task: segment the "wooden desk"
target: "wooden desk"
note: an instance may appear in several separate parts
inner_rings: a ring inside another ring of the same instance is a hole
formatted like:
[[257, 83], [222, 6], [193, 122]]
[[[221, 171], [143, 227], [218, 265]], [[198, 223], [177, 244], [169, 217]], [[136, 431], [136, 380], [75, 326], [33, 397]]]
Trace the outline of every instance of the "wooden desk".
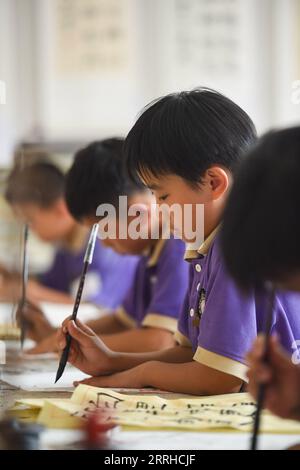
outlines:
[[[202, 450], [233, 449], [248, 450], [250, 439], [249, 433], [229, 432], [193, 432], [171, 431], [130, 431], [120, 430], [113, 436], [111, 444], [115, 449], [128, 450], [166, 450], [170, 449], [185, 450]], [[27, 397], [42, 398], [70, 398], [73, 389], [54, 390], [51, 385], [57, 361], [35, 359], [30, 359], [30, 368], [37, 370], [39, 368], [49, 370], [49, 389], [26, 391], [0, 380], [0, 410], [4, 410], [13, 405], [16, 400]], [[82, 437], [82, 431], [50, 429], [43, 432], [41, 438], [41, 449], [76, 449]], [[259, 441], [261, 449], [283, 449], [300, 442], [300, 436], [279, 434], [266, 434], [261, 436]], [[2, 375], [5, 369], [18, 370], [24, 362], [17, 354], [17, 350], [11, 347], [7, 356], [8, 360], [7, 365], [2, 366]], [[175, 394], [167, 394], [173, 398], [182, 396]], [[130, 393], [137, 393], [133, 389]]]

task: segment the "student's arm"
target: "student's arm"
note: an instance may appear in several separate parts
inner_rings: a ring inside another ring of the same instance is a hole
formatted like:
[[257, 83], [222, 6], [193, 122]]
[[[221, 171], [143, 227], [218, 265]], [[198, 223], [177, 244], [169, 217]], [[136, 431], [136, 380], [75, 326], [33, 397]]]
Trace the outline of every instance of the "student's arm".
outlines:
[[21, 284], [21, 278], [19, 273], [15, 271], [10, 271], [4, 267], [5, 266], [0, 265], [0, 300], [3, 301], [13, 302], [17, 302], [20, 296]]
[[46, 317], [38, 304], [32, 300], [27, 299], [25, 305], [21, 312], [19, 306], [16, 313], [16, 318], [19, 325], [21, 316], [21, 315], [26, 319], [28, 324], [26, 334], [27, 337], [39, 343], [40, 342], [56, 333], [56, 329], [50, 323]]
[[249, 381], [248, 391], [256, 398], [257, 398], [259, 384], [264, 384], [265, 390], [264, 406], [273, 413], [285, 419], [292, 419], [300, 421], [300, 369], [298, 365], [292, 363], [290, 358], [280, 345], [276, 337], [272, 337], [269, 342], [268, 351], [268, 364], [264, 362], [265, 342], [265, 337], [260, 335], [255, 342], [247, 357], [250, 369], [248, 373]]
[[144, 327], [146, 328], [136, 328], [110, 335], [106, 334], [104, 335], [100, 335], [101, 340], [106, 344], [106, 346], [115, 351], [130, 352], [140, 352], [155, 351], [168, 348], [175, 346], [174, 336], [172, 332], [158, 328]]
[[48, 270], [40, 275], [38, 280], [31, 279], [28, 285], [28, 292], [32, 298], [33, 298], [37, 301], [47, 301], [55, 303], [59, 303], [70, 304], [74, 303], [74, 297], [69, 292], [70, 284], [73, 280], [70, 276], [70, 270], [68, 266], [71, 260], [71, 255], [65, 256], [64, 252], [58, 249], [55, 254], [52, 264]]
[[110, 335], [127, 331], [129, 328], [122, 322], [118, 318], [113, 312], [100, 318], [93, 320], [88, 321], [87, 324], [96, 334], [110, 337]]
[[[29, 297], [34, 301], [46, 301], [56, 303], [70, 304], [74, 302], [74, 300], [71, 296], [64, 292], [51, 288], [45, 286], [36, 280], [31, 278], [28, 282], [27, 287], [27, 292]], [[9, 274], [0, 272], [0, 299], [4, 301], [14, 301], [19, 295], [21, 284], [21, 278], [19, 273], [9, 273]]]
[[165, 363], [156, 361], [149, 361], [129, 370], [108, 376], [98, 377], [94, 377], [81, 381], [80, 383], [101, 387], [117, 387], [136, 388], [151, 387], [178, 393], [198, 395], [210, 395], [232, 393], [239, 392], [243, 381], [235, 377], [205, 366], [194, 361], [176, 364]]
[[[127, 387], [132, 388], [153, 387], [180, 393], [186, 393], [200, 395], [208, 395], [235, 392], [239, 391], [243, 380], [207, 367], [192, 360], [192, 352], [190, 348], [179, 346], [163, 351], [158, 351], [150, 353], [117, 353], [112, 351], [104, 345], [91, 329], [77, 321], [77, 325], [68, 319], [64, 324], [58, 338], [60, 350], [65, 347], [65, 338], [64, 333], [69, 332], [73, 339], [69, 357], [69, 362], [88, 374], [95, 376], [85, 380], [81, 383], [102, 387]], [[102, 377], [95, 377], [101, 374], [108, 374], [116, 370], [121, 370], [125, 371]]]
[[124, 300], [122, 307], [117, 310], [115, 314], [116, 320], [128, 327], [123, 331], [112, 335], [107, 334], [102, 330], [95, 328], [89, 323], [93, 330], [100, 335], [101, 340], [111, 349], [115, 351], [130, 352], [148, 352], [175, 347], [174, 333], [177, 327], [177, 319], [188, 284], [188, 266], [183, 260], [184, 244], [178, 240], [171, 240], [162, 249], [167, 250], [160, 258], [158, 262], [156, 281], [152, 290], [151, 299], [146, 311], [141, 326], [136, 320], [136, 306], [138, 303], [136, 296], [142, 295], [143, 291], [139, 292], [137, 288], [131, 288]]

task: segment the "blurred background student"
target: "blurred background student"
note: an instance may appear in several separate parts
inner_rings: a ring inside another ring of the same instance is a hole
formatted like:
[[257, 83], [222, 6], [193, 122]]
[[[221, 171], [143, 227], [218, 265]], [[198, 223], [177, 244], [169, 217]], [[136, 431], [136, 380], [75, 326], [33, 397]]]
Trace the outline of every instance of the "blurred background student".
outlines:
[[[64, 198], [65, 178], [63, 173], [58, 167], [47, 161], [39, 161], [23, 168], [18, 164], [14, 167], [8, 177], [5, 193], [5, 197], [17, 218], [28, 224], [30, 230], [41, 240], [54, 246], [55, 254], [51, 266], [41, 275], [29, 280], [27, 292], [28, 298], [34, 301], [44, 301], [64, 303], [73, 303], [82, 269], [83, 259], [89, 234], [88, 230], [77, 223], [69, 212]], [[117, 254], [109, 248], [103, 246], [102, 242], [98, 240], [95, 247], [93, 262], [87, 274], [83, 296], [83, 300], [107, 308], [114, 309], [121, 303], [129, 287], [133, 281], [138, 258], [133, 256], [122, 256]], [[3, 300], [12, 300], [18, 291], [19, 275], [1, 267], [2, 278], [0, 294]], [[120, 154], [122, 147], [122, 143], [116, 140], [114, 151]]]
[[[300, 126], [269, 133], [261, 138], [242, 164], [232, 189], [225, 212], [222, 230], [222, 247], [228, 270], [239, 285], [246, 290], [252, 290], [255, 285], [262, 288], [266, 282], [271, 283], [277, 292], [290, 291], [300, 292], [300, 251], [299, 247], [300, 233], [299, 215], [300, 199], [299, 183], [300, 171]], [[272, 412], [284, 418], [300, 420], [300, 374], [299, 337], [290, 346], [290, 351], [285, 351], [280, 343], [285, 339], [272, 335], [276, 327], [274, 316], [271, 328], [271, 338], [268, 351], [268, 363], [264, 360], [265, 338], [262, 331], [246, 357], [250, 368], [248, 372], [249, 381], [249, 390], [256, 399], [259, 384], [264, 383], [266, 388], [264, 405]], [[277, 327], [284, 319], [280, 318], [277, 321]], [[299, 322], [300, 320], [300, 299], [299, 301]]]
[[[230, 98], [246, 111], [255, 123], [259, 134], [275, 127], [300, 124], [300, 0], [152, 0], [73, 0], [0, 0], [0, 262], [12, 270], [19, 269], [20, 249], [18, 227], [3, 197], [7, 175], [13, 164], [14, 151], [23, 154], [26, 165], [34, 162], [37, 149], [43, 149], [59, 167], [66, 170], [71, 166], [72, 156], [90, 142], [114, 135], [125, 136], [135, 121], [137, 115], [144, 105], [158, 96], [201, 85], [216, 89]], [[29, 242], [30, 273], [39, 273], [49, 269], [56, 251], [32, 235]], [[0, 303], [0, 323], [3, 316]]]
[[[125, 154], [121, 151], [116, 153], [116, 148], [122, 149], [123, 139], [112, 138], [94, 142], [75, 153], [74, 161], [66, 177], [66, 187], [65, 196], [67, 207], [75, 220], [89, 228], [99, 221], [99, 234], [103, 236], [102, 245], [110, 248], [121, 255], [139, 255], [135, 278], [130, 286], [127, 281], [128, 291], [124, 299], [116, 309], [100, 316], [88, 323], [107, 346], [123, 352], [142, 352], [159, 350], [174, 346], [174, 333], [177, 327], [177, 320], [188, 284], [188, 265], [184, 260], [185, 244], [180, 240], [166, 237], [164, 221], [159, 215], [153, 212], [154, 199], [150, 191], [140, 182], [131, 180], [124, 162]], [[32, 354], [55, 351], [57, 347], [56, 331], [49, 325], [41, 309], [30, 306], [26, 310], [26, 317], [29, 323], [28, 334], [38, 344], [30, 350]], [[107, 213], [110, 205], [110, 220], [96, 216], [97, 209], [105, 204]], [[111, 287], [115, 290], [119, 290], [120, 282]], [[144, 216], [139, 220], [141, 210]], [[134, 227], [138, 227], [131, 237]], [[114, 290], [107, 294], [112, 295]]]

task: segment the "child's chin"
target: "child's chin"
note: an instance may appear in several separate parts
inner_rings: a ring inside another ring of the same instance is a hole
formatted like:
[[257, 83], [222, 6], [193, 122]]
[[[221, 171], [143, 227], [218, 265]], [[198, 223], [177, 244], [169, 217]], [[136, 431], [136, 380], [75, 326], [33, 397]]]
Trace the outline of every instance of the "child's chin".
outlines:
[[174, 238], [181, 239], [184, 241], [187, 241], [184, 238], [184, 237], [181, 230], [176, 228], [171, 228], [171, 233], [173, 234]]
[[189, 241], [180, 230], [174, 230], [172, 231], [174, 238], [179, 239], [186, 243], [189, 243]]

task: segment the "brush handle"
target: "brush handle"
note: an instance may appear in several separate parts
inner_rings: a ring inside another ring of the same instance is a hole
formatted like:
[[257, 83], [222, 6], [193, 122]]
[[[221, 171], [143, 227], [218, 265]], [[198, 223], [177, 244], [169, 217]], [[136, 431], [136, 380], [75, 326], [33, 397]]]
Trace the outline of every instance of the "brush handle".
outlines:
[[24, 311], [26, 304], [26, 294], [28, 278], [28, 255], [27, 246], [29, 229], [27, 224], [24, 225], [23, 240], [23, 249], [22, 272], [22, 286], [21, 299], [19, 303], [20, 317], [20, 323], [21, 337], [20, 335], [21, 346], [23, 349], [24, 339], [25, 341], [26, 332], [28, 324], [27, 320], [24, 317]]
[[[80, 305], [81, 299], [85, 281], [86, 274], [89, 266], [92, 262], [95, 245], [97, 235], [98, 231], [98, 224], [94, 224], [91, 232], [86, 251], [84, 259], [83, 267], [78, 288], [75, 302], [72, 315], [71, 320], [75, 321], [77, 317], [78, 310]], [[56, 376], [55, 383], [59, 380], [63, 373], [67, 364], [72, 340], [72, 337], [67, 332], [66, 337], [66, 345], [62, 353], [59, 364]]]
[[[275, 304], [275, 292], [271, 285], [266, 286], [268, 292], [269, 302], [267, 314], [265, 321], [265, 325], [264, 330], [266, 338], [265, 341], [265, 345], [263, 355], [263, 361], [266, 365], [268, 362], [268, 350], [269, 340], [271, 332], [273, 317], [273, 311]], [[265, 395], [265, 385], [260, 383], [258, 390], [257, 402], [252, 435], [250, 450], [257, 450], [257, 443], [260, 424], [260, 420], [261, 414], [263, 408]]]

